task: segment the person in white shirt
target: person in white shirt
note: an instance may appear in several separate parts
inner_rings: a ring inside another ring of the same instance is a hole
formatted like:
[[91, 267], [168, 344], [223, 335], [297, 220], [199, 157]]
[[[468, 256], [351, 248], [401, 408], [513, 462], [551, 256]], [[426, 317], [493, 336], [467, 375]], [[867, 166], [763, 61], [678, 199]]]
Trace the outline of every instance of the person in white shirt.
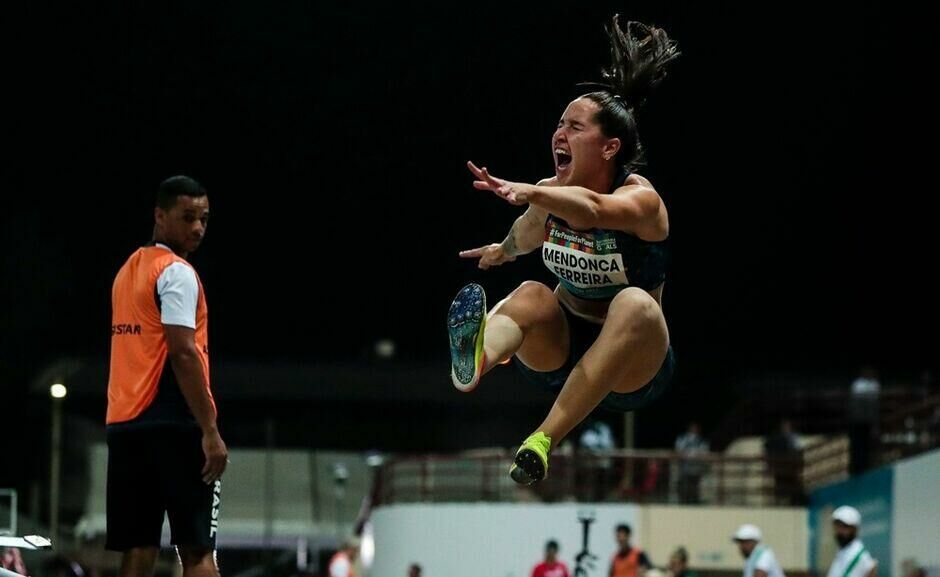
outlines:
[[842, 506], [835, 510], [832, 517], [834, 526], [835, 538], [840, 548], [835, 557], [828, 573], [827, 577], [876, 577], [878, 563], [869, 553], [862, 542], [858, 537], [858, 533], [861, 523], [861, 515], [855, 508], [848, 506]]
[[762, 537], [761, 531], [756, 525], [746, 524], [740, 527], [732, 537], [737, 544], [742, 555], [746, 560], [743, 572], [743, 577], [786, 577], [771, 548], [761, 543]]

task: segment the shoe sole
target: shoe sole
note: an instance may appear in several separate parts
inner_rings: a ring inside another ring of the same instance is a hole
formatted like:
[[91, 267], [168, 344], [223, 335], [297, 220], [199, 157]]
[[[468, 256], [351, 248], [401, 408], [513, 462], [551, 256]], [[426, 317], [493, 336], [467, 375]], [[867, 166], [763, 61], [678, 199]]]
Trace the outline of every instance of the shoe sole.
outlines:
[[513, 480], [519, 484], [528, 485], [545, 478], [545, 467], [539, 455], [531, 449], [523, 448], [517, 454], [514, 460], [514, 467], [510, 470], [510, 475]]
[[[486, 321], [486, 294], [479, 284], [470, 284], [459, 291], [449, 310], [447, 319], [451, 354], [451, 378], [455, 388], [463, 392], [470, 392], [478, 385], [482, 368], [482, 337]], [[471, 351], [466, 350], [468, 345], [473, 347]], [[467, 374], [471, 374], [470, 379], [466, 380]], [[460, 352], [454, 355], [455, 348]]]

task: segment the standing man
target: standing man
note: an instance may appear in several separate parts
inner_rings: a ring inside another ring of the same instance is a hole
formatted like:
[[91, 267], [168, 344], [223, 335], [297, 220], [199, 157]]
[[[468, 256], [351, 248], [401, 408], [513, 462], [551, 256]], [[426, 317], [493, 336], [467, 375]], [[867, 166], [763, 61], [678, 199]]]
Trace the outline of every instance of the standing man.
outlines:
[[616, 539], [618, 546], [618, 550], [612, 558], [609, 574], [610, 577], [643, 577], [646, 571], [652, 567], [647, 555], [639, 548], [631, 547], [630, 542], [632, 531], [629, 525], [621, 524], [616, 527]]
[[852, 382], [848, 407], [850, 448], [850, 474], [855, 475], [865, 472], [869, 467], [873, 450], [873, 441], [877, 434], [878, 425], [880, 418], [880, 384], [877, 371], [872, 366], [866, 366], [861, 369], [859, 376]]
[[201, 245], [210, 212], [206, 190], [192, 178], [177, 175], [162, 182], [158, 187], [152, 243], [134, 252], [116, 275], [112, 290], [111, 356], [107, 414], [108, 466], [107, 495], [107, 549], [123, 552], [120, 577], [152, 577], [161, 541], [164, 514], [169, 518], [172, 544], [176, 546], [185, 577], [219, 577], [215, 556], [222, 474], [227, 465], [227, 449], [218, 431], [216, 408], [210, 387], [206, 296], [195, 270], [185, 259]]
[[764, 443], [764, 449], [768, 469], [774, 479], [774, 495], [776, 504], [795, 505], [802, 501], [802, 492], [799, 473], [801, 469], [801, 447], [798, 435], [794, 432], [792, 422], [788, 419], [783, 419], [780, 423], [779, 429], [774, 433], [767, 436]]
[[772, 550], [767, 546], [761, 543], [762, 537], [761, 531], [756, 525], [746, 524], [741, 526], [733, 536], [733, 540], [736, 542], [742, 555], [746, 560], [743, 572], [743, 577], [785, 577], [784, 573]]
[[835, 538], [840, 548], [831, 566], [827, 577], [877, 577], [877, 562], [868, 552], [858, 537], [858, 533], [861, 522], [861, 515], [855, 508], [848, 506], [842, 506], [835, 510], [832, 517], [834, 526]]
[[700, 502], [700, 481], [707, 471], [707, 463], [694, 458], [707, 454], [710, 448], [708, 441], [703, 438], [700, 424], [696, 422], [691, 422], [688, 427], [687, 432], [677, 437], [675, 444], [675, 449], [682, 457], [691, 457], [691, 459], [683, 459], [679, 460], [678, 483], [678, 490], [681, 503], [696, 504]]
[[559, 546], [556, 540], [549, 540], [546, 544], [545, 549], [544, 560], [533, 568], [532, 577], [569, 577], [569, 572], [567, 566], [557, 558]]

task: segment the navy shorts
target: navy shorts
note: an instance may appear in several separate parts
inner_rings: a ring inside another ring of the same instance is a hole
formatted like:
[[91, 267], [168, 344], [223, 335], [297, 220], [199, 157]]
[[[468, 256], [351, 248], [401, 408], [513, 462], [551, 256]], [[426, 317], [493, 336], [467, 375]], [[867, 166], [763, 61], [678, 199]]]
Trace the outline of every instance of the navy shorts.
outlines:
[[[563, 305], [561, 305], [568, 322], [570, 337], [570, 345], [568, 358], [563, 366], [556, 370], [545, 372], [537, 371], [528, 367], [517, 357], [513, 358], [515, 364], [526, 378], [536, 384], [557, 393], [561, 390], [572, 370], [587, 351], [593, 345], [601, 331], [602, 325], [590, 322], [574, 315]], [[671, 345], [662, 365], [652, 380], [638, 390], [628, 393], [611, 392], [600, 403], [600, 407], [617, 412], [627, 412], [645, 408], [657, 400], [667, 391], [673, 380], [676, 368], [676, 359]]]

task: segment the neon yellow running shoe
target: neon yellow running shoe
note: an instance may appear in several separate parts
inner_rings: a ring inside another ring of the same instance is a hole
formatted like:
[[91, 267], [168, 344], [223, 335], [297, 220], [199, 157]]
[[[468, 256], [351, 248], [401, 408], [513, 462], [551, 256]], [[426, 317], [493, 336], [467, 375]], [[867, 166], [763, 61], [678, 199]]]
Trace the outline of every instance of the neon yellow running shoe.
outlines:
[[528, 437], [519, 448], [510, 469], [510, 476], [516, 483], [527, 485], [543, 480], [547, 476], [549, 455], [551, 443], [551, 438], [542, 432], [536, 432]]

